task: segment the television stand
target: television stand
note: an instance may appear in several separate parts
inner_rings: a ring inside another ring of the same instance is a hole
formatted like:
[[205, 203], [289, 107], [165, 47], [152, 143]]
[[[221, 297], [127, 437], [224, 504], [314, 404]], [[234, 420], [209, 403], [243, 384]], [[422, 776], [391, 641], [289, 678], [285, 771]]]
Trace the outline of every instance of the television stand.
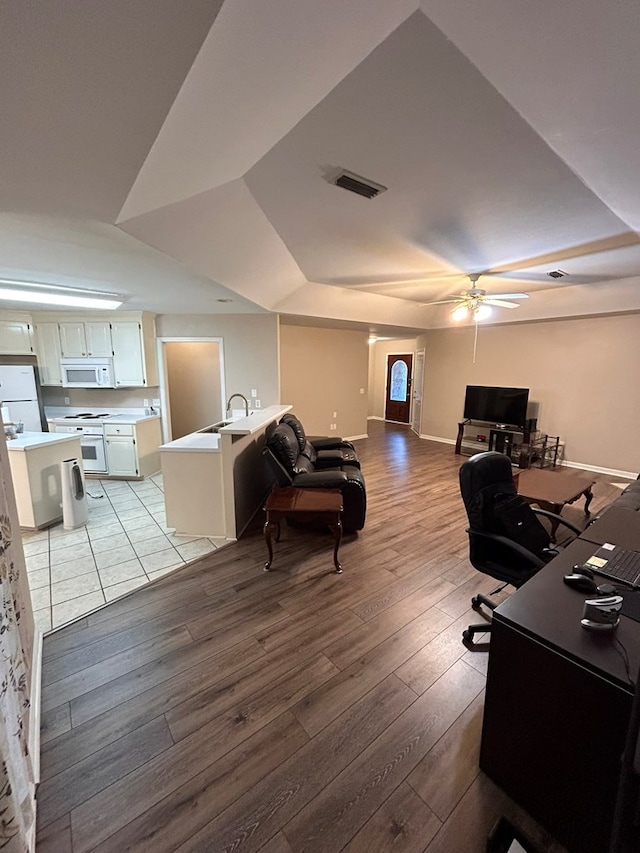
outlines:
[[530, 429], [529, 425], [515, 426], [470, 420], [459, 422], [455, 448], [456, 455], [470, 455], [487, 450], [494, 450], [505, 453], [519, 468], [528, 468], [531, 462], [529, 449], [535, 429]]

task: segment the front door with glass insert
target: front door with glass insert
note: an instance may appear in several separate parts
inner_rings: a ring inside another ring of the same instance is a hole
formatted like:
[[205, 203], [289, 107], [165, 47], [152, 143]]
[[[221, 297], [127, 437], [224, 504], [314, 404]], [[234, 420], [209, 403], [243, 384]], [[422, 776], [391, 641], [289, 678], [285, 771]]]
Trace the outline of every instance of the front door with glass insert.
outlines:
[[409, 423], [410, 413], [412, 364], [413, 354], [394, 354], [387, 357], [387, 383], [385, 413], [385, 419], [403, 423]]

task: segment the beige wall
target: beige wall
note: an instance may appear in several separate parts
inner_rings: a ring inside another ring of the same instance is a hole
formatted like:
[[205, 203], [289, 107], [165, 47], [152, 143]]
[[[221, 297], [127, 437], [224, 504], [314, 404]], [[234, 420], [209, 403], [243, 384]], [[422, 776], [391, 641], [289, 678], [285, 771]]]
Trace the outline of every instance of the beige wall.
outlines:
[[220, 348], [218, 343], [213, 341], [190, 341], [188, 342], [165, 342], [164, 349], [168, 386], [168, 395], [170, 402], [171, 432], [173, 440], [221, 420], [223, 413], [223, 404], [221, 398], [220, 365]]
[[414, 338], [402, 340], [380, 341], [370, 346], [369, 391], [369, 405], [368, 416], [373, 417], [384, 418], [385, 414], [386, 386], [387, 358], [388, 354], [414, 354], [417, 348]]
[[418, 347], [425, 346], [424, 400], [421, 434], [454, 439], [463, 411], [465, 388], [468, 383], [530, 388], [530, 400], [538, 404], [538, 426], [543, 432], [560, 435], [565, 445], [565, 458], [572, 463], [634, 473], [640, 471], [640, 442], [635, 438], [640, 420], [640, 314], [479, 327], [476, 364], [472, 364], [473, 350], [473, 327], [431, 331], [418, 338]]
[[335, 433], [344, 437], [362, 436], [367, 434], [368, 387], [368, 333], [280, 324], [281, 359], [281, 384], [282, 404], [292, 404], [294, 413], [299, 416], [309, 434], [330, 434], [330, 423], [337, 423]]
[[195, 338], [212, 337], [222, 338], [225, 380], [225, 393], [227, 398], [234, 393], [242, 393], [249, 399], [252, 389], [256, 390], [263, 408], [281, 402], [279, 390], [278, 329], [278, 316], [271, 314], [243, 314], [239, 315], [161, 315], [156, 318], [156, 333], [158, 337], [191, 337]]

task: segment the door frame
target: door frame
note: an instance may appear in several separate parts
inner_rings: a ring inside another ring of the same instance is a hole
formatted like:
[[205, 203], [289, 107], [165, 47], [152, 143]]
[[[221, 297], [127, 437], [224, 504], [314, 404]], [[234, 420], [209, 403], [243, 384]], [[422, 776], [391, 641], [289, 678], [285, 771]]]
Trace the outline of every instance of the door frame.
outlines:
[[[412, 369], [414, 376], [412, 379], [412, 393], [411, 400], [410, 425], [415, 434], [420, 438], [421, 422], [417, 430], [414, 421], [414, 402], [416, 393], [420, 393], [420, 421], [422, 416], [423, 393], [424, 381], [424, 375], [425, 349], [424, 348], [414, 351], [414, 356], [412, 364]], [[417, 373], [417, 365], [420, 358], [422, 363], [422, 372], [421, 381], [422, 387], [417, 392], [416, 389], [415, 377]]]
[[415, 350], [407, 350], [406, 348], [400, 351], [394, 352], [389, 351], [385, 353], [385, 368], [384, 391], [384, 398], [383, 421], [390, 423], [403, 423], [386, 419], [386, 403], [388, 391], [388, 376], [389, 378], [388, 361], [389, 357], [396, 356], [402, 356], [411, 355], [412, 359], [411, 374], [408, 378], [410, 382], [409, 419], [406, 425], [411, 426], [412, 420], [413, 396], [413, 376], [415, 368]]
[[159, 388], [161, 409], [161, 418], [163, 442], [166, 443], [172, 440], [170, 397], [168, 389], [168, 376], [166, 358], [165, 344], [178, 342], [193, 343], [217, 343], [219, 347], [221, 405], [223, 418], [225, 414], [226, 397], [224, 351], [223, 338], [211, 336], [163, 336], [156, 339], [157, 358], [158, 362]]

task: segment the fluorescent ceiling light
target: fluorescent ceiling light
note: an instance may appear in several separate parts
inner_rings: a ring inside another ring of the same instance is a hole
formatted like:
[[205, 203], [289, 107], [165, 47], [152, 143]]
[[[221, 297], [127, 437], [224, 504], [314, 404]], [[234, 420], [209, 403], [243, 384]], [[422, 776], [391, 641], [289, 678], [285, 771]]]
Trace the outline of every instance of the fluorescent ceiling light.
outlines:
[[38, 304], [44, 304], [71, 307], [79, 307], [99, 309], [116, 309], [124, 302], [123, 298], [114, 294], [55, 285], [0, 279], [0, 299]]

